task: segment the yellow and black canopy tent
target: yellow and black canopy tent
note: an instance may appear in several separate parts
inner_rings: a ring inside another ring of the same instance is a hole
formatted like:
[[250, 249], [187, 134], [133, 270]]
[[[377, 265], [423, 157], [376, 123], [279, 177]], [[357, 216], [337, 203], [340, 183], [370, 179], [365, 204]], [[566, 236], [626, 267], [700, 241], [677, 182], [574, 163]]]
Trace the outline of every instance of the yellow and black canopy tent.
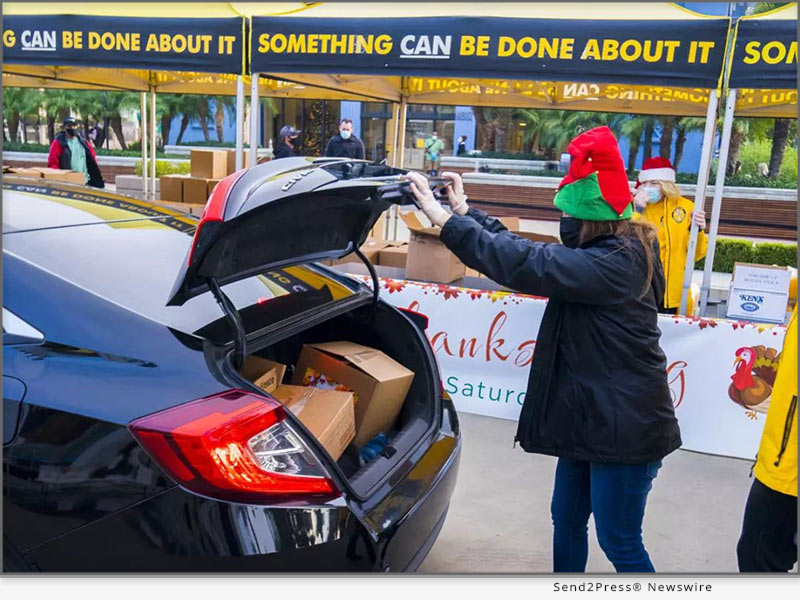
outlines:
[[765, 13], [742, 17], [737, 22], [729, 60], [726, 103], [710, 223], [709, 240], [700, 298], [700, 315], [705, 312], [710, 291], [711, 275], [714, 256], [731, 135], [734, 117], [773, 117], [797, 119], [797, 3], [793, 3]]

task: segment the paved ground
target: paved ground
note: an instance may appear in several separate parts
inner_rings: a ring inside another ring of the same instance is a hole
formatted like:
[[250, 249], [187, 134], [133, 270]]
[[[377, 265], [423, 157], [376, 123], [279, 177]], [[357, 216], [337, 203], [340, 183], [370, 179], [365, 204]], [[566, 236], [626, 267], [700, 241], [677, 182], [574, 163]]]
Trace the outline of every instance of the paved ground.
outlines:
[[[516, 422], [462, 413], [463, 452], [458, 483], [447, 520], [421, 571], [433, 573], [471, 572], [551, 572], [551, 527], [549, 514], [555, 459], [511, 449]], [[736, 572], [735, 549], [747, 494], [751, 483], [749, 461], [677, 451], [666, 458], [650, 495], [644, 525], [645, 544], [658, 572]], [[590, 554], [587, 568], [588, 572], [614, 572], [599, 546], [590, 521]]]

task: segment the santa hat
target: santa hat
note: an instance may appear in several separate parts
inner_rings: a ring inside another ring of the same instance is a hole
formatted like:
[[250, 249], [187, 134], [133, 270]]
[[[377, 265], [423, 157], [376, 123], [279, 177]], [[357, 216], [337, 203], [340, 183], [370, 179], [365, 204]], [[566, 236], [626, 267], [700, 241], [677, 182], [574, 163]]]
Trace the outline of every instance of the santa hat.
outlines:
[[676, 179], [675, 169], [669, 159], [660, 157], [652, 157], [644, 160], [642, 168], [639, 174], [636, 186], [638, 188], [641, 183], [652, 181], [669, 181], [674, 183]]
[[575, 218], [592, 221], [608, 221], [632, 218], [632, 198], [624, 165], [616, 138], [607, 126], [592, 129], [581, 134], [571, 141], [568, 147], [571, 158], [569, 172], [560, 183], [554, 201], [555, 206]]

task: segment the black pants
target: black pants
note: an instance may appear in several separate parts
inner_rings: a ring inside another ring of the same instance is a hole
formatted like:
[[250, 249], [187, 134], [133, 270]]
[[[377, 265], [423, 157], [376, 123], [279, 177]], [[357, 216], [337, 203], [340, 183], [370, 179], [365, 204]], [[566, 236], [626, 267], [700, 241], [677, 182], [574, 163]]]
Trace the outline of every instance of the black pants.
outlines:
[[740, 572], [789, 572], [797, 560], [797, 497], [775, 491], [755, 479], [751, 488], [746, 504], [742, 532], [737, 546], [738, 564]]

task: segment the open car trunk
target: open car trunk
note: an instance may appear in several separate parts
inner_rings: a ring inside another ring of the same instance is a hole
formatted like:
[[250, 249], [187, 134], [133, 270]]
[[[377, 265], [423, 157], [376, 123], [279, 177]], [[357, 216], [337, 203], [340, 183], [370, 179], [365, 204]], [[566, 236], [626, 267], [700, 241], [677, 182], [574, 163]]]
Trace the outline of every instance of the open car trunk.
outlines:
[[[286, 384], [292, 381], [294, 366], [297, 362], [304, 344], [343, 341], [353, 342], [379, 350], [414, 373], [410, 388], [394, 426], [383, 434], [389, 439], [382, 452], [366, 462], [359, 459], [359, 448], [352, 442], [335, 464], [340, 478], [348, 482], [352, 493], [364, 500], [391, 474], [400, 477], [403, 467], [409, 469], [414, 463], [405, 459], [423, 446], [428, 446], [433, 440], [433, 435], [441, 417], [441, 404], [439, 378], [432, 352], [423, 332], [404, 314], [383, 303], [369, 303], [305, 328], [276, 333], [248, 343], [248, 356], [258, 356], [287, 366], [282, 383]], [[239, 386], [254, 389], [254, 384], [237, 374]], [[320, 445], [317, 449], [333, 464], [333, 460]], [[236, 373], [231, 367], [229, 373]], [[296, 424], [300, 421], [293, 416]]]

